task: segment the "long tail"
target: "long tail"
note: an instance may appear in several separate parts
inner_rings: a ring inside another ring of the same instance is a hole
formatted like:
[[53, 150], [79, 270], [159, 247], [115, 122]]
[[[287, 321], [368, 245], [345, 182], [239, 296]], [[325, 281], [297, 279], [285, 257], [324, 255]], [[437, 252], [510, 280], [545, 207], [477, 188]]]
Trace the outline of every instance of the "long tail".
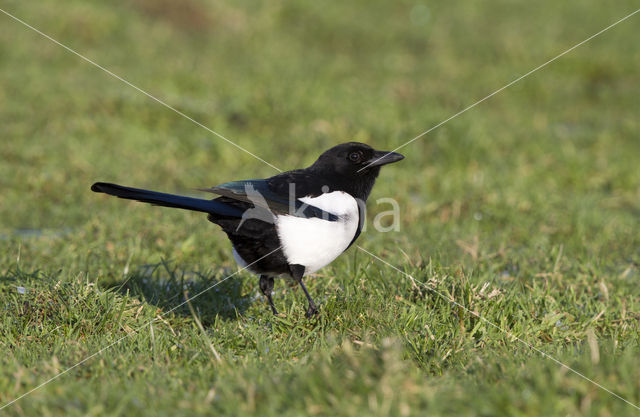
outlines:
[[208, 213], [219, 216], [242, 217], [242, 211], [236, 208], [214, 200], [210, 200], [187, 197], [128, 187], [109, 183], [97, 182], [91, 186], [91, 190], [95, 192], [100, 192], [126, 199], [135, 200], [159, 206], [177, 208]]

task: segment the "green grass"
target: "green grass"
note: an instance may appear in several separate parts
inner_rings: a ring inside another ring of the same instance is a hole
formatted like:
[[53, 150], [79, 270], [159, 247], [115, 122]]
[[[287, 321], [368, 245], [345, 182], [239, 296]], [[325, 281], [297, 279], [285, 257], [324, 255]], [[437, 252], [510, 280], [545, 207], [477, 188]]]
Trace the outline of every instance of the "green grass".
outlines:
[[[111, 181], [171, 192], [186, 192], [234, 179], [266, 177], [275, 171], [0, 13], [0, 406], [119, 339], [125, 339], [0, 412], [6, 416], [107, 415], [504, 415], [637, 416], [638, 410], [530, 349], [515, 337], [563, 362], [635, 404], [640, 404], [640, 232], [640, 117], [640, 51], [637, 47], [637, 15], [401, 150], [408, 159], [383, 171], [369, 202], [369, 227], [357, 243], [423, 282], [422, 287], [354, 247], [307, 282], [322, 311], [318, 319], [306, 320], [303, 292], [277, 280], [275, 301], [286, 317], [272, 317], [259, 292], [256, 278], [242, 272], [191, 301], [192, 311], [181, 302], [236, 272], [226, 237], [201, 215], [129, 203], [89, 192], [93, 181]], [[139, 0], [121, 3], [79, 0], [32, 2], [5, 0], [0, 6], [279, 167], [290, 169], [310, 164], [323, 149], [352, 138], [391, 150], [637, 8], [637, 2], [625, 0], [609, 5], [595, 1], [351, 2], [346, 4], [182, 2]], [[388, 207], [375, 201], [386, 196], [399, 200], [401, 232], [379, 233], [371, 226], [371, 218]], [[506, 334], [452, 304], [454, 300], [511, 333]]]

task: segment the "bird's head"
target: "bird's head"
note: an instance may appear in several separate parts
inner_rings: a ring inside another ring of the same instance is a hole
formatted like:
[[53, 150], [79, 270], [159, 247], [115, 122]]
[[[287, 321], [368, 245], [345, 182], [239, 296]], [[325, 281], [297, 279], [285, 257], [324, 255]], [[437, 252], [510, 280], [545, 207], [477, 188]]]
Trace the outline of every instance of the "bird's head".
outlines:
[[382, 151], [376, 150], [366, 144], [357, 142], [348, 142], [333, 147], [323, 153], [310, 168], [318, 174], [340, 184], [341, 188], [362, 199], [366, 200], [380, 171], [381, 166], [403, 160], [404, 156], [395, 152]]

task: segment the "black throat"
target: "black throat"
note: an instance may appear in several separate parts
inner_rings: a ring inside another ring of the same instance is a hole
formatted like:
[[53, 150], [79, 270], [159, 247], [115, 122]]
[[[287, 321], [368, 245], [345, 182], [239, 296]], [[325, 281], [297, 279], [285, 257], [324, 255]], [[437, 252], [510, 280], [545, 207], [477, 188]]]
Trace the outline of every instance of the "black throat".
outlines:
[[337, 191], [342, 191], [347, 193], [359, 200], [366, 202], [371, 192], [380, 171], [380, 167], [371, 167], [361, 173], [354, 175], [346, 176], [333, 172], [327, 172], [320, 167], [313, 165], [306, 169], [318, 178], [323, 180], [322, 186], [328, 187], [328, 192]]

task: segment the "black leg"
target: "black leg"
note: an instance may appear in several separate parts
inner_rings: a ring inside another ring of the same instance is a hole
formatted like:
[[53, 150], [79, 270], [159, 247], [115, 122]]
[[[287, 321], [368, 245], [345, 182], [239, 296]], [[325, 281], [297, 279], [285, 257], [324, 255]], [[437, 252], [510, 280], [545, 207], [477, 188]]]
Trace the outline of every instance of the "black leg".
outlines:
[[259, 283], [261, 292], [266, 296], [270, 305], [272, 311], [274, 315], [277, 315], [278, 313], [274, 305], [272, 298], [272, 292], [274, 285], [274, 278], [263, 275], [260, 275], [260, 279]]
[[301, 265], [294, 264], [289, 266], [291, 274], [295, 281], [299, 283], [304, 292], [309, 304], [309, 306], [306, 314], [309, 318], [318, 313], [317, 307], [314, 302], [304, 284], [302, 281], [303, 274], [304, 276], [305, 267]]

